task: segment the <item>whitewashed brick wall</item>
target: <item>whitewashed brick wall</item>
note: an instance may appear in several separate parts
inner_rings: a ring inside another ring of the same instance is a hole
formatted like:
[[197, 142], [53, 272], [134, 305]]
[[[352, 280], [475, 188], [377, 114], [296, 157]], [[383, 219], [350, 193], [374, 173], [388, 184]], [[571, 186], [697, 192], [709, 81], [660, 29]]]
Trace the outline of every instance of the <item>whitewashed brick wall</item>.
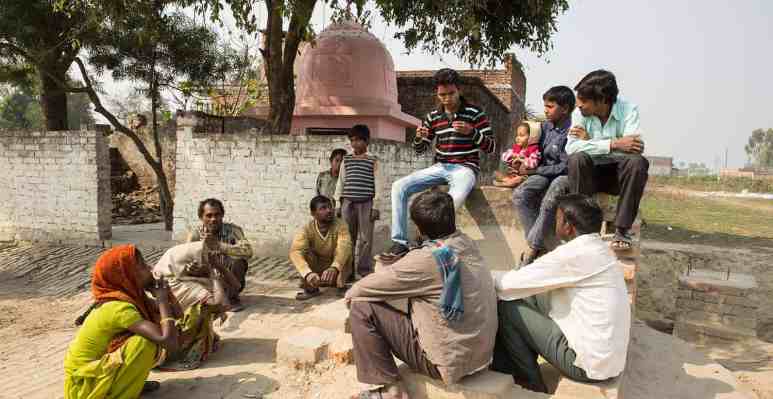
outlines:
[[110, 238], [110, 227], [111, 215], [109, 150], [105, 138], [98, 131], [65, 131], [43, 132], [0, 130], [0, 162], [4, 169], [0, 176], [0, 240], [94, 243]]
[[[247, 236], [255, 244], [256, 254], [286, 256], [293, 235], [297, 229], [310, 220], [309, 202], [314, 196], [315, 180], [318, 173], [329, 168], [329, 155], [334, 148], [344, 148], [351, 152], [347, 138], [343, 136], [293, 136], [263, 135], [254, 130], [224, 133], [194, 133], [197, 121], [192, 117], [178, 118], [178, 132], [174, 230], [174, 239], [183, 240], [189, 228], [198, 224], [197, 210], [198, 202], [206, 198], [213, 197], [223, 200], [226, 210], [226, 219], [243, 227]], [[383, 194], [376, 206], [381, 212], [381, 220], [376, 224], [375, 247], [381, 249], [389, 235], [390, 207], [390, 191], [392, 183], [399, 178], [431, 164], [431, 156], [416, 156], [410, 145], [388, 141], [373, 140], [368, 149], [383, 162], [384, 187], [380, 188]]]

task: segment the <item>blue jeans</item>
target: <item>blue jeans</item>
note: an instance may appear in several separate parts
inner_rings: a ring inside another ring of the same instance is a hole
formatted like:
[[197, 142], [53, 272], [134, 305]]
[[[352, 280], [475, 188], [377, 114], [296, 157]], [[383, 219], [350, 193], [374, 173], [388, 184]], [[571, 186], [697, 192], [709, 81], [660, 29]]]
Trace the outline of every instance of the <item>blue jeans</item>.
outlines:
[[455, 164], [437, 163], [429, 167], [417, 171], [394, 182], [391, 189], [392, 212], [391, 237], [393, 241], [404, 245], [408, 245], [408, 203], [410, 196], [434, 186], [448, 184], [449, 188], [448, 194], [453, 198], [455, 211], [462, 207], [467, 196], [474, 187], [476, 182], [476, 175], [472, 168]]
[[546, 250], [545, 239], [555, 232], [555, 220], [557, 208], [556, 197], [569, 193], [569, 182], [567, 176], [560, 176], [553, 179], [538, 175], [530, 175], [527, 180], [515, 189], [513, 193], [513, 203], [523, 226], [526, 240], [530, 248], [537, 250]]

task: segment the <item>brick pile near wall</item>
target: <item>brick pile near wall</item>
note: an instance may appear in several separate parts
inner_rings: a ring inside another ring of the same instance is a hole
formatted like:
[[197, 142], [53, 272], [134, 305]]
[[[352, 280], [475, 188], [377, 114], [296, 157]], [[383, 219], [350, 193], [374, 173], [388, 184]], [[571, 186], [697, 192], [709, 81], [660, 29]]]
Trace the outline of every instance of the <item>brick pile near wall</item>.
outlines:
[[102, 133], [95, 131], [66, 131], [40, 132], [0, 130], [0, 164], [4, 165], [4, 170], [0, 177], [0, 203], [5, 204], [0, 209], [0, 240], [94, 243], [110, 238], [111, 232], [110, 168], [108, 146]]
[[[291, 237], [298, 228], [310, 220], [308, 204], [314, 194], [316, 176], [321, 171], [329, 168], [329, 153], [336, 148], [349, 148], [347, 139], [342, 136], [291, 136], [261, 135], [257, 129], [223, 133], [194, 133], [199, 120], [194, 114], [178, 115], [177, 178], [174, 225], [174, 239], [182, 239], [189, 228], [197, 223], [197, 207], [200, 200], [210, 197], [223, 199], [226, 209], [226, 218], [241, 225], [250, 240], [256, 244], [256, 253], [286, 256]], [[431, 156], [417, 157], [410, 145], [388, 141], [373, 140], [368, 149], [383, 162], [384, 187], [380, 187], [383, 196], [375, 205], [381, 212], [381, 219], [376, 226], [376, 240], [386, 239], [391, 216], [389, 190], [396, 179], [431, 164]]]

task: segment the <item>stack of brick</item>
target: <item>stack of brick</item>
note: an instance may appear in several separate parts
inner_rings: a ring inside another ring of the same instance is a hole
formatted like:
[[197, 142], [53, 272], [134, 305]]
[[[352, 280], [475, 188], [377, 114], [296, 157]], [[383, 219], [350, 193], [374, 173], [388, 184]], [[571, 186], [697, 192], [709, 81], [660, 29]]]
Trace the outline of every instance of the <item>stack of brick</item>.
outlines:
[[674, 333], [678, 337], [691, 342], [702, 342], [710, 338], [716, 338], [724, 340], [737, 340], [756, 336], [758, 303], [750, 296], [757, 287], [756, 279], [752, 275], [737, 273], [693, 269], [679, 277], [679, 289], [677, 295], [677, 317]]

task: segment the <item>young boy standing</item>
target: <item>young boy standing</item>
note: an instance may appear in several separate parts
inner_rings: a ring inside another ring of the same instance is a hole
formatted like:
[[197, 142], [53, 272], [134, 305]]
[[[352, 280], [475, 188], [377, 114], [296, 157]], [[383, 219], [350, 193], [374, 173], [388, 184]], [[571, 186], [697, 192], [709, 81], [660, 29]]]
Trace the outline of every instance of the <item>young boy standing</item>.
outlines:
[[369, 128], [365, 125], [355, 125], [350, 130], [348, 136], [354, 154], [344, 156], [341, 165], [334, 197], [339, 199], [341, 214], [348, 225], [352, 241], [352, 247], [355, 251], [354, 264], [354, 269], [357, 275], [361, 277], [373, 272], [372, 246], [374, 221], [379, 219], [379, 211], [373, 208], [374, 201], [378, 198], [382, 187], [380, 172], [380, 166], [378, 160], [367, 152], [370, 136]]
[[333, 150], [330, 156], [330, 169], [320, 172], [316, 180], [316, 195], [321, 195], [333, 200], [338, 179], [341, 164], [343, 157], [347, 154], [346, 150], [338, 148], [338, 149]]

